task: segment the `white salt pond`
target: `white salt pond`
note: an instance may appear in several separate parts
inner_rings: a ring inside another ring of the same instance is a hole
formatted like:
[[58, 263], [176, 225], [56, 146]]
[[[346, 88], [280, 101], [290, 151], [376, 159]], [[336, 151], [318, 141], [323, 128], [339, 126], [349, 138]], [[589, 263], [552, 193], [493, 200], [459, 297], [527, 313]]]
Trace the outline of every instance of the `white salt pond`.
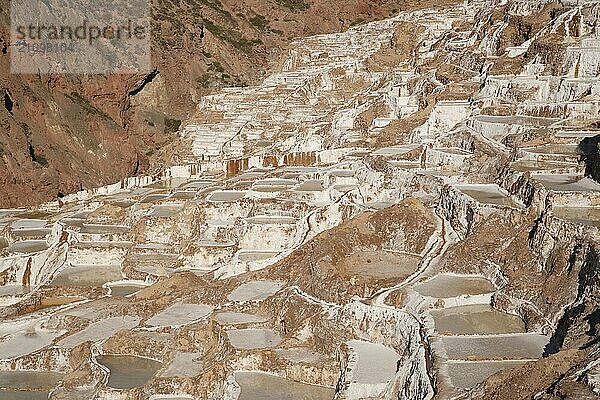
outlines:
[[119, 281], [117, 282], [113, 282], [106, 285], [110, 290], [112, 296], [120, 297], [124, 297], [135, 293], [144, 288], [148, 286], [147, 284], [139, 282], [131, 281]]
[[50, 286], [59, 287], [100, 287], [109, 282], [119, 280], [123, 278], [120, 266], [116, 265], [74, 265], [64, 269], [57, 275], [55, 277], [50, 284]]
[[514, 334], [482, 336], [442, 336], [442, 341], [449, 359], [460, 360], [501, 359], [508, 359], [512, 360], [525, 359], [536, 359], [542, 356], [544, 348], [549, 341], [549, 337], [540, 334], [530, 333], [525, 333], [521, 334]]
[[324, 190], [323, 186], [323, 182], [319, 180], [308, 180], [303, 182], [294, 189], [295, 191], [300, 192], [320, 192]]
[[288, 225], [296, 223], [296, 219], [292, 217], [280, 216], [275, 216], [263, 215], [261, 216], [257, 216], [246, 218], [247, 222], [252, 224], [267, 225], [271, 224], [282, 225]]
[[448, 361], [447, 364], [448, 368], [448, 372], [452, 385], [459, 388], [472, 388], [483, 382], [490, 376], [500, 371], [517, 367], [523, 365], [525, 361], [477, 361], [473, 362], [469, 361]]
[[259, 372], [253, 372], [239, 371], [234, 374], [236, 382], [240, 385], [241, 391], [238, 400], [331, 400], [335, 395], [335, 389], [324, 387], [306, 384], [275, 376], [270, 374]]
[[491, 282], [484, 278], [477, 276], [465, 276], [446, 274], [440, 274], [424, 282], [415, 285], [414, 289], [422, 295], [437, 298], [450, 298], [465, 295], [477, 295], [495, 292], [495, 289]]
[[454, 187], [461, 192], [483, 204], [495, 205], [515, 208], [519, 208], [518, 204], [513, 201], [498, 185], [492, 184], [472, 184], [468, 185], [458, 185]]
[[155, 205], [149, 215], [151, 217], [156, 217], [167, 218], [175, 216], [180, 213], [183, 209], [183, 205]]
[[256, 301], [261, 301], [273, 295], [283, 288], [285, 284], [279, 281], [270, 281], [267, 280], [263, 281], [254, 281], [242, 284], [231, 292], [228, 296], [228, 300], [237, 302]]
[[215, 314], [215, 320], [219, 323], [225, 325], [236, 325], [254, 323], [262, 323], [268, 321], [269, 319], [268, 317], [259, 315], [245, 313], [231, 312], [223, 312]]
[[595, 192], [600, 191], [600, 184], [589, 178], [574, 174], [567, 174], [563, 175], [555, 174], [535, 174], [531, 177], [542, 184], [546, 189], [559, 192]]
[[237, 259], [242, 262], [258, 262], [262, 261], [267, 260], [279, 254], [279, 252], [267, 251], [245, 250], [240, 250], [237, 254]]
[[278, 333], [270, 329], [234, 329], [226, 331], [229, 340], [234, 347], [240, 349], [256, 349], [276, 347], [282, 340]]
[[[25, 390], [31, 390], [35, 391], [48, 390], [54, 388], [60, 380], [64, 378], [65, 374], [56, 372], [44, 371], [0, 371], [0, 388], [6, 389]], [[1, 400], [5, 397], [0, 396]]]
[[554, 216], [561, 219], [577, 224], [589, 226], [600, 227], [600, 208], [596, 207], [553, 207], [552, 211]]
[[525, 332], [525, 325], [521, 318], [497, 310], [488, 305], [470, 305], [466, 306], [446, 308], [441, 310], [435, 310], [431, 312], [435, 322], [435, 327], [438, 332], [443, 335], [473, 335], [478, 334], [485, 335], [490, 334], [513, 333], [521, 333]]
[[239, 200], [245, 197], [247, 193], [246, 191], [215, 191], [210, 194], [207, 200], [210, 202], [234, 202]]
[[155, 327], [162, 326], [179, 326], [189, 324], [201, 319], [207, 316], [215, 309], [211, 306], [203, 304], [190, 304], [180, 303], [173, 305], [159, 313], [145, 322], [147, 326]]
[[357, 357], [356, 364], [352, 372], [352, 382], [360, 384], [384, 384], [391, 380], [395, 375], [397, 368], [397, 363], [401, 357], [392, 349], [379, 344], [372, 343], [358, 340], [352, 340], [347, 343], [349, 347], [353, 349]]
[[529, 172], [544, 171], [559, 170], [577, 168], [579, 164], [572, 163], [558, 162], [548, 161], [526, 160], [520, 160], [510, 164], [512, 169], [518, 172]]
[[21, 241], [18, 241], [11, 244], [6, 250], [13, 253], [25, 253], [23, 254], [31, 253], [35, 253], [47, 250], [49, 247], [48, 243], [44, 240], [25, 240]]
[[3, 329], [0, 332], [2, 339], [0, 343], [0, 359], [10, 359], [33, 353], [51, 344], [54, 340], [56, 338], [65, 333], [67, 331], [56, 331], [30, 327], [32, 328], [17, 331], [19, 332], [10, 333]]
[[131, 228], [127, 226], [117, 225], [92, 224], [83, 224], [83, 225], [80, 231], [81, 233], [90, 234], [96, 234], [100, 235], [111, 234], [122, 234], [127, 233]]
[[173, 377], [194, 377], [198, 375], [203, 371], [202, 354], [197, 353], [177, 352], [169, 365], [164, 372], [159, 375], [164, 378]]
[[25, 391], [5, 389], [0, 389], [0, 399], [5, 400], [47, 400], [49, 396], [49, 391]]
[[73, 348], [87, 341], [96, 342], [106, 339], [123, 329], [131, 329], [138, 325], [140, 321], [140, 317], [124, 316], [119, 316], [105, 319], [91, 324], [82, 331], [66, 337], [57, 343], [59, 346], [65, 348]]
[[143, 386], [146, 383], [153, 377], [162, 366], [160, 362], [142, 357], [119, 355], [104, 355], [96, 357], [97, 362], [108, 368], [110, 373], [107, 386], [116, 389], [129, 389]]

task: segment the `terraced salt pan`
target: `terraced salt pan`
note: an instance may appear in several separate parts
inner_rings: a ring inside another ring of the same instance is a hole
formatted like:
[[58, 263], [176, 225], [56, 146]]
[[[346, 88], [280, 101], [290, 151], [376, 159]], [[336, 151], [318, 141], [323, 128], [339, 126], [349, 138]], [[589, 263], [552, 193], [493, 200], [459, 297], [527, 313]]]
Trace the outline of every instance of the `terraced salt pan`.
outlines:
[[600, 208], [594, 207], [553, 207], [552, 211], [554, 216], [561, 219], [580, 225], [592, 226], [600, 228]]
[[254, 281], [242, 284], [231, 292], [228, 296], [228, 300], [237, 302], [258, 301], [264, 300], [273, 295], [283, 288], [285, 284], [279, 281], [270, 281], [267, 280], [263, 281]]
[[300, 192], [320, 192], [324, 190], [322, 181], [318, 180], [308, 180], [303, 182], [294, 189], [295, 191]]
[[237, 254], [237, 259], [242, 262], [258, 262], [267, 260], [278, 255], [280, 252], [272, 251], [260, 251], [244, 250], [240, 250]]
[[215, 314], [215, 320], [219, 323], [226, 325], [236, 325], [252, 323], [260, 323], [268, 321], [269, 319], [268, 317], [259, 315], [245, 313], [231, 312], [223, 312]]
[[82, 331], [66, 337], [58, 342], [58, 346], [65, 348], [73, 348], [87, 341], [96, 342], [104, 340], [115, 334], [117, 332], [123, 329], [131, 329], [139, 324], [141, 319], [139, 317], [125, 316], [119, 316], [105, 319], [91, 324]]
[[452, 385], [459, 388], [472, 388], [483, 382], [490, 376], [500, 371], [517, 367], [525, 364], [525, 361], [478, 361], [474, 362], [464, 361], [448, 361], [448, 372]]
[[44, 219], [20, 219], [12, 222], [9, 226], [13, 229], [32, 229], [41, 228], [45, 227], [48, 223], [48, 221]]
[[511, 168], [518, 172], [528, 172], [547, 171], [569, 169], [573, 169], [578, 167], [578, 164], [572, 163], [558, 162], [548, 161], [526, 160], [521, 160], [511, 163]]
[[236, 382], [240, 385], [241, 393], [237, 400], [332, 400], [335, 394], [335, 390], [331, 388], [316, 386], [298, 382], [261, 372], [237, 371], [234, 375]]
[[198, 353], [177, 352], [166, 370], [159, 375], [164, 378], [173, 377], [194, 377], [198, 375], [203, 371], [202, 354]]
[[100, 287], [109, 282], [119, 280], [123, 278], [120, 266], [116, 265], [76, 265], [65, 268], [57, 275], [55, 277], [50, 284], [51, 286], [60, 287]]
[[7, 324], [0, 329], [0, 333], [2, 337], [0, 344], [0, 359], [10, 359], [33, 353], [51, 344], [58, 337], [67, 331], [59, 331], [36, 328], [26, 328], [13, 333]]
[[22, 241], [18, 241], [11, 244], [7, 249], [8, 252], [17, 253], [29, 254], [30, 253], [35, 253], [47, 250], [49, 248], [49, 244], [44, 240], [24, 240]]
[[515, 208], [519, 208], [519, 205], [510, 198], [505, 192], [500, 189], [498, 185], [492, 184], [472, 184], [468, 185], [460, 185], [454, 186], [463, 193], [483, 204], [495, 205]]
[[148, 285], [142, 282], [130, 281], [126, 281], [111, 282], [106, 285], [110, 290], [111, 296], [124, 297], [133, 294], [144, 288], [148, 286]]
[[47, 400], [49, 396], [49, 391], [22, 391], [6, 389], [0, 389], [0, 399], [5, 400]]
[[394, 378], [398, 367], [397, 364], [401, 357], [392, 349], [382, 345], [358, 340], [352, 340], [347, 343], [352, 350], [349, 361], [349, 368], [351, 368], [350, 385], [346, 393], [346, 398], [365, 398], [376, 397], [383, 392], [389, 381]]
[[183, 205], [155, 205], [149, 215], [151, 217], [160, 217], [165, 218], [172, 217], [180, 213], [183, 209]]
[[165, 326], [179, 326], [189, 324], [201, 319], [209, 315], [215, 307], [203, 304], [189, 304], [181, 303], [179, 304], [175, 304], [164, 310], [146, 321], [145, 324], [152, 327]]
[[436, 331], [443, 335], [480, 335], [510, 333], [521, 333], [525, 332], [525, 323], [517, 316], [501, 312], [488, 305], [467, 305], [469, 306], [454, 307], [437, 310], [431, 312], [435, 322]]
[[247, 329], [235, 329], [226, 331], [229, 340], [235, 348], [248, 350], [253, 349], [270, 348], [275, 347], [280, 343], [282, 339], [278, 333], [270, 329], [256, 329], [251, 328]]
[[122, 234], [127, 233], [131, 228], [127, 226], [117, 225], [92, 224], [86, 224], [84, 223], [79, 233], [104, 235], [105, 234]]
[[416, 143], [415, 145], [407, 145], [391, 147], [383, 148], [377, 150], [372, 153], [373, 156], [389, 156], [400, 155], [405, 154], [419, 147]]
[[52, 228], [24, 228], [22, 229], [13, 230], [11, 233], [15, 238], [44, 238], [52, 233]]
[[282, 225], [288, 225], [296, 223], [296, 219], [292, 217], [278, 216], [273, 216], [266, 215], [262, 216], [257, 216], [245, 218], [247, 222], [253, 224], [261, 224], [267, 225], [271, 224]]
[[108, 368], [110, 373], [107, 386], [116, 389], [130, 389], [142, 386], [150, 380], [162, 366], [160, 362], [142, 357], [119, 355], [103, 355], [96, 357], [97, 362]]
[[596, 192], [600, 191], [600, 184], [589, 178], [578, 175], [566, 174], [568, 175], [546, 174], [535, 174], [531, 177], [542, 184], [546, 189], [559, 192]]
[[[40, 391], [54, 388], [60, 380], [64, 378], [65, 374], [56, 372], [42, 371], [0, 371], [0, 387], [7, 389]], [[5, 398], [0, 395], [0, 400]]]
[[514, 334], [482, 336], [442, 336], [442, 341], [449, 359], [458, 360], [503, 359], [511, 360], [526, 359], [536, 359], [542, 356], [545, 346], [549, 341], [549, 337], [540, 334], [530, 333], [525, 334]]
[[213, 191], [209, 196], [207, 200], [209, 202], [234, 202], [239, 200], [245, 197], [247, 193], [246, 191]]
[[477, 295], [491, 293], [495, 291], [494, 285], [486, 279], [478, 276], [466, 276], [446, 274], [440, 274], [424, 282], [415, 285], [414, 289], [422, 295], [437, 298], [450, 298], [465, 295]]

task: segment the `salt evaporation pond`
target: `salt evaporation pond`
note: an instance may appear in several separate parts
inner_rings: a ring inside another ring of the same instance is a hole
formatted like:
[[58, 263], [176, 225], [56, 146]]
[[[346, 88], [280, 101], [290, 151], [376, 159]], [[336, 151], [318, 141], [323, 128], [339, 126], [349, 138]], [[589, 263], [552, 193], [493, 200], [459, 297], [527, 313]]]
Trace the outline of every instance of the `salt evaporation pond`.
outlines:
[[117, 297], [124, 297], [135, 293], [148, 286], [141, 283], [127, 283], [126, 281], [120, 282], [110, 283], [107, 285], [111, 291], [111, 295]]
[[120, 355], [104, 355], [96, 357], [97, 362], [108, 368], [110, 373], [107, 386], [116, 389], [129, 389], [143, 386], [146, 383], [153, 377], [162, 366], [161, 362], [141, 357]]
[[8, 247], [7, 251], [14, 253], [34, 253], [44, 251], [48, 249], [49, 247], [48, 243], [44, 240], [25, 240], [19, 241], [13, 243]]
[[235, 329], [226, 331], [229, 340], [233, 346], [239, 349], [252, 349], [271, 348], [277, 346], [282, 340], [278, 333], [270, 329]]
[[20, 391], [16, 390], [0, 389], [0, 399], [5, 400], [47, 400], [49, 396], [49, 391]]
[[484, 278], [476, 276], [465, 276], [446, 274], [440, 274], [431, 279], [416, 285], [414, 289], [422, 295], [437, 298], [450, 298], [465, 295], [477, 295], [491, 293], [495, 291], [495, 289], [491, 282]]
[[50, 286], [59, 287], [100, 287], [109, 282], [122, 279], [123, 277], [120, 266], [116, 265], [78, 265], [65, 268], [52, 280]]
[[436, 330], [442, 334], [461, 335], [515, 333], [521, 333], [525, 332], [525, 325], [522, 319], [517, 316], [508, 314], [497, 310], [488, 305], [470, 305], [466, 306], [446, 308], [441, 310], [435, 310], [431, 312], [435, 322]]
[[233, 290], [228, 296], [228, 299], [235, 302], [258, 301], [263, 300], [275, 294], [284, 286], [284, 282], [274, 281], [255, 281], [251, 282], [245, 283]]
[[448, 372], [452, 385], [456, 387], [468, 389], [476, 386], [484, 381], [490, 376], [500, 371], [517, 367], [523, 365], [525, 361], [448, 361]]
[[483, 204], [495, 205], [516, 208], [518, 208], [518, 204], [515, 202], [495, 184], [473, 184], [471, 185], [457, 185], [456, 188], [465, 194]]
[[236, 382], [240, 385], [241, 391], [238, 400], [329, 400], [333, 399], [335, 392], [334, 388], [323, 387], [297, 382], [265, 373], [259, 372], [243, 372], [241, 371], [234, 374]]
[[213, 308], [212, 306], [201, 304], [185, 304], [175, 304], [164, 310], [146, 321], [146, 325], [154, 327], [161, 326], [179, 326], [189, 324], [207, 316], [212, 312]]
[[555, 217], [580, 225], [592, 226], [600, 228], [600, 208], [594, 207], [554, 207], [552, 211]]
[[449, 359], [460, 360], [499, 359], [509, 359], [513, 360], [524, 359], [535, 359], [540, 358], [543, 354], [544, 349], [550, 338], [541, 334], [529, 333], [523, 334], [515, 334], [483, 336], [443, 336], [442, 341]]
[[[60, 380], [64, 378], [65, 374], [56, 372], [44, 371], [0, 371], [0, 387], [6, 389], [33, 391], [42, 391], [54, 388]], [[1, 400], [5, 398], [0, 395]]]

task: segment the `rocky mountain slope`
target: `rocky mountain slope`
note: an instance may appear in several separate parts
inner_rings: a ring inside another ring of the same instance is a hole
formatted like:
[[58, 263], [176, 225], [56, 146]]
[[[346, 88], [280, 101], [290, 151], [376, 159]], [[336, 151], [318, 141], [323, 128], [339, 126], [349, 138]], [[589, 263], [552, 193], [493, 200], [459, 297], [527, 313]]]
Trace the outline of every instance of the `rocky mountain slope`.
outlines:
[[327, 2], [295, 0], [243, 1], [193, 0], [152, 2], [152, 52], [154, 71], [148, 75], [48, 75], [30, 76], [10, 73], [10, 53], [19, 49], [9, 44], [10, 9], [8, 0], [0, 1], [0, 168], [0, 206], [32, 205], [87, 188], [92, 188], [151, 170], [163, 161], [161, 150], [176, 139], [181, 121], [187, 118], [204, 95], [224, 86], [241, 86], [259, 82], [294, 37], [344, 30], [352, 25], [386, 17], [406, 7], [405, 2], [394, 0], [339, 1]]
[[171, 145], [160, 173], [125, 178], [115, 184], [78, 192], [37, 207], [0, 210], [0, 335], [0, 395], [10, 398], [111, 399], [596, 399], [600, 394], [599, 292], [600, 288], [600, 184], [593, 179], [596, 168], [594, 146], [600, 136], [600, 1], [475, 1], [428, 4], [339, 33], [312, 36], [294, 41], [275, 69], [257, 85], [227, 88], [202, 98], [195, 113], [183, 123], [179, 141]]

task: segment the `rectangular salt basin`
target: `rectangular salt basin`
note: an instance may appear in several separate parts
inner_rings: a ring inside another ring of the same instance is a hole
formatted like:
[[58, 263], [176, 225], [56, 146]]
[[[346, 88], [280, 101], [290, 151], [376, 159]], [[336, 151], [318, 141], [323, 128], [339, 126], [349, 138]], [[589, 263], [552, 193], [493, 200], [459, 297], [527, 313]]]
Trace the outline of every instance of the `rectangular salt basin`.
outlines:
[[232, 346], [239, 349], [246, 349], [248, 350], [253, 349], [270, 348], [275, 347], [280, 343], [282, 339], [278, 333], [270, 329], [256, 329], [251, 328], [247, 329], [234, 329], [226, 331], [229, 340]]
[[59, 287], [100, 287], [109, 282], [119, 280], [124, 278], [119, 265], [77, 265], [64, 268], [52, 281], [50, 286]]
[[490, 376], [500, 371], [506, 370], [524, 365], [527, 361], [478, 361], [474, 362], [468, 361], [447, 361], [448, 372], [452, 385], [456, 387], [468, 389], [476, 386], [484, 381]]
[[592, 207], [554, 207], [552, 210], [553, 215], [558, 218], [577, 224], [596, 227], [600, 228], [600, 208]]
[[449, 359], [474, 361], [484, 359], [511, 359], [515, 360], [522, 359], [536, 359], [542, 356], [545, 346], [549, 341], [549, 337], [540, 334], [532, 333], [524, 333], [520, 334], [493, 335], [485, 336], [442, 336], [442, 341]]
[[65, 348], [73, 348], [87, 341], [96, 342], [106, 339], [113, 335], [120, 330], [125, 329], [130, 329], [138, 325], [140, 321], [140, 317], [125, 316], [120, 317], [114, 317], [105, 319], [91, 324], [83, 330], [67, 337], [58, 342], [58, 346]]
[[243, 191], [213, 191], [208, 198], [208, 202], [234, 202], [243, 198], [246, 196], [247, 192]]
[[96, 360], [110, 370], [107, 386], [116, 389], [129, 389], [143, 386], [153, 377], [162, 366], [160, 362], [146, 358], [133, 356], [121, 355], [103, 355], [96, 357]]
[[238, 400], [330, 400], [334, 398], [335, 394], [334, 388], [323, 387], [297, 382], [261, 372], [251, 372], [239, 371], [234, 374], [236, 382], [240, 385], [241, 391]]
[[431, 312], [435, 322], [436, 331], [444, 335], [448, 334], [457, 335], [477, 335], [511, 333], [521, 333], [525, 332], [525, 325], [522, 319], [515, 315], [511, 315], [497, 310], [488, 305], [470, 305], [466, 306], [446, 308], [441, 310], [435, 310]]
[[214, 307], [204, 304], [175, 304], [146, 321], [145, 325], [154, 327], [161, 326], [179, 326], [189, 324], [208, 316], [212, 311]]
[[519, 205], [512, 200], [498, 185], [492, 184], [472, 184], [468, 185], [457, 185], [455, 188], [472, 198], [483, 204], [497, 205], [514, 208], [519, 208]]
[[437, 298], [451, 298], [466, 295], [478, 295], [482, 294], [493, 293], [495, 289], [491, 282], [484, 278], [479, 276], [466, 276], [447, 274], [441, 274], [414, 286], [414, 289], [422, 295]]
[[580, 175], [568, 174], [564, 175], [550, 174], [535, 174], [531, 177], [542, 184], [546, 189], [559, 192], [587, 192], [591, 193], [600, 191], [600, 184], [599, 184], [591, 179]]
[[49, 247], [48, 243], [44, 240], [24, 240], [22, 241], [18, 241], [11, 244], [7, 249], [8, 252], [17, 253], [21, 253], [25, 254], [30, 253], [35, 253], [47, 250]]
[[[56, 372], [42, 371], [0, 371], [0, 387], [21, 390], [48, 390], [54, 388], [60, 380], [64, 378], [65, 374]], [[1, 400], [4, 398], [0, 396]]]

